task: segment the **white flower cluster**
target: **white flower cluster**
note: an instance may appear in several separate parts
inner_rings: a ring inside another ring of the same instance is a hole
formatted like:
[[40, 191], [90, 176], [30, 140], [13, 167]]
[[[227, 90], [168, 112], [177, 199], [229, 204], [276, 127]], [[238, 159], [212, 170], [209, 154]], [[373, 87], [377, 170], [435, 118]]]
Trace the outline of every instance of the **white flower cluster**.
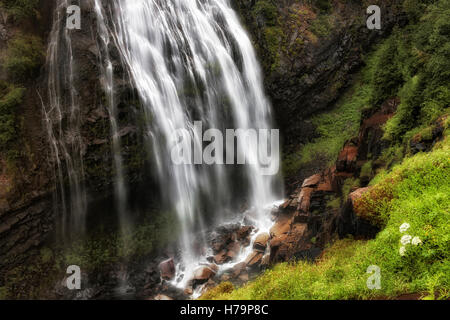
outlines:
[[[402, 246], [400, 247], [399, 252], [400, 256], [405, 256], [406, 251], [406, 247], [409, 243], [415, 246], [422, 244], [422, 242], [420, 238], [416, 236], [417, 237], [413, 237], [410, 235], [406, 234], [401, 237], [400, 242]], [[410, 228], [410, 224], [409, 224], [405, 222], [399, 228], [400, 233], [404, 233]]]

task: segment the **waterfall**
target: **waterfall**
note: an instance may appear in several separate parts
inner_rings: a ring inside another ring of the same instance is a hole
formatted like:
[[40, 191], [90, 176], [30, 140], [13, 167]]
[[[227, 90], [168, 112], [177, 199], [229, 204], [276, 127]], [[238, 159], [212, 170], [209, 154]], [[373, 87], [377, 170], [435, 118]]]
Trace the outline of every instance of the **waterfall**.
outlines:
[[128, 226], [129, 222], [127, 218], [126, 210], [127, 192], [125, 184], [123, 162], [121, 154], [121, 146], [118, 125], [118, 112], [115, 99], [114, 82], [113, 65], [109, 53], [111, 43], [110, 34], [105, 20], [105, 16], [102, 5], [100, 0], [95, 0], [94, 8], [97, 19], [97, 29], [99, 41], [100, 62], [103, 82], [103, 87], [106, 94], [111, 130], [113, 155], [115, 171], [116, 171], [114, 189], [115, 187], [115, 193], [116, 205], [122, 230], [123, 233]]
[[[258, 129], [271, 128], [271, 109], [263, 91], [261, 71], [250, 40], [240, 23], [228, 0], [148, 0], [118, 1], [114, 2], [115, 12], [115, 37], [120, 51], [129, 69], [145, 110], [148, 138], [156, 162], [161, 188], [168, 194], [182, 224], [183, 259], [186, 266], [194, 265], [198, 256], [193, 247], [193, 235], [203, 224], [202, 210], [203, 198], [212, 203], [216, 214], [227, 211], [231, 206], [229, 197], [235, 185], [226, 166], [174, 165], [170, 157], [174, 132], [178, 129], [186, 129], [197, 148], [203, 145], [201, 133], [194, 129], [194, 121], [201, 121], [204, 127], [223, 129], [235, 128], [246, 129], [253, 128]], [[247, 165], [242, 173], [247, 186], [249, 207], [253, 210], [256, 224], [267, 225], [268, 217], [264, 209], [266, 205], [276, 200], [278, 194], [274, 189], [276, 177], [261, 174], [261, 165]], [[241, 145], [237, 146], [239, 152], [247, 152], [248, 160], [258, 159], [258, 151], [255, 145]]]
[[60, 205], [55, 208], [55, 212], [61, 212], [60, 218], [61, 230], [63, 237], [73, 234], [83, 233], [85, 228], [85, 219], [87, 206], [86, 191], [83, 183], [84, 173], [83, 155], [84, 151], [81, 134], [81, 112], [74, 80], [74, 74], [76, 70], [73, 59], [72, 42], [69, 30], [65, 28], [65, 22], [66, 8], [71, 4], [66, 0], [58, 0], [55, 5], [54, 22], [51, 32], [47, 53], [47, 66], [48, 70], [47, 87], [48, 103], [43, 105], [43, 115], [52, 154], [51, 158], [54, 163], [55, 171], [55, 180], [58, 184], [55, 203]]
[[[182, 129], [200, 151], [208, 140], [203, 135], [202, 129], [217, 129], [224, 133], [231, 129], [269, 129], [273, 127], [270, 104], [264, 94], [261, 71], [250, 40], [228, 0], [115, 0], [111, 1], [93, 0], [93, 6], [96, 26], [91, 26], [97, 43], [100, 80], [105, 94], [111, 129], [112, 160], [115, 171], [115, 195], [117, 210], [122, 228], [127, 224], [127, 193], [124, 174], [113, 66], [110, 51], [116, 49], [139, 96], [143, 111], [145, 140], [165, 202], [178, 216], [182, 227], [180, 244], [185, 275], [192, 272], [201, 257], [205, 257], [203, 233], [206, 224], [223, 222], [243, 215], [237, 209], [245, 199], [247, 217], [260, 230], [267, 231], [272, 224], [266, 207], [282, 196], [278, 175], [264, 175], [262, 166], [258, 160], [261, 152], [256, 145], [237, 139], [237, 156], [243, 154], [252, 165], [209, 165], [197, 163], [190, 165], [176, 165], [170, 155], [175, 144], [174, 133]], [[58, 200], [63, 206], [63, 221], [72, 227], [82, 229], [87, 205], [84, 185], [83, 146], [81, 134], [82, 120], [74, 76], [76, 69], [72, 53], [71, 31], [65, 29], [63, 16], [69, 1], [58, 0], [48, 51], [48, 104], [42, 107], [55, 166], [55, 177], [58, 182]], [[226, 140], [227, 148], [236, 142]], [[279, 165], [278, 157], [274, 161]]]

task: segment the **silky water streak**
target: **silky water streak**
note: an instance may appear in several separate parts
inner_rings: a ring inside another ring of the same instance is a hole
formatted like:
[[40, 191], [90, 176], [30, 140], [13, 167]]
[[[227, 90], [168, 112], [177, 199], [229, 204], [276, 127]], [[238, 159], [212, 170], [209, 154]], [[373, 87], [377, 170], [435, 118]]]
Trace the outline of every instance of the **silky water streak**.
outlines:
[[[194, 120], [200, 120], [205, 128], [233, 129], [268, 129], [272, 128], [271, 109], [263, 91], [261, 71], [253, 47], [236, 14], [227, 0], [115, 0], [113, 4], [115, 41], [132, 77], [144, 108], [147, 137], [156, 164], [161, 187], [166, 195], [170, 195], [169, 202], [177, 213], [182, 227], [182, 256], [185, 272], [191, 271], [189, 266], [195, 265], [201, 252], [194, 244], [194, 238], [203, 226], [205, 206], [217, 216], [230, 209], [234, 201], [231, 197], [236, 184], [228, 166], [186, 165], [175, 165], [171, 160], [172, 138], [176, 130], [183, 129], [197, 147], [203, 148], [202, 136], [194, 129]], [[281, 197], [281, 189], [276, 176], [262, 174], [263, 167], [258, 164], [258, 149], [256, 145], [243, 144], [237, 140], [237, 153], [244, 153], [248, 163], [257, 163], [240, 168], [239, 177], [245, 181], [247, 204], [255, 211], [255, 224], [267, 220], [267, 205]], [[209, 206], [203, 204], [209, 200]]]

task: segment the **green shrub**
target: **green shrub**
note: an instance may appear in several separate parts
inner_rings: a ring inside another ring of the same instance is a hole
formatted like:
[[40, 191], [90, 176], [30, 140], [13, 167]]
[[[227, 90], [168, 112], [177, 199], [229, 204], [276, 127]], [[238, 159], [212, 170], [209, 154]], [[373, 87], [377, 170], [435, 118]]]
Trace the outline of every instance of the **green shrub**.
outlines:
[[329, 208], [336, 210], [340, 208], [341, 204], [341, 198], [339, 197], [335, 197], [328, 201], [326, 207]]
[[280, 51], [280, 47], [283, 34], [281, 28], [276, 26], [271, 26], [273, 27], [266, 27], [264, 30], [265, 41], [267, 45], [268, 51], [272, 63], [271, 68], [271, 70], [275, 70], [278, 67]]
[[217, 286], [209, 290], [198, 299], [201, 300], [209, 300], [218, 295], [231, 293], [234, 289], [233, 283], [229, 282], [222, 282]]
[[39, 0], [0, 0], [0, 7], [4, 7], [9, 14], [17, 21], [21, 21], [27, 19], [36, 15], [38, 6], [39, 4]]
[[368, 61], [368, 65], [370, 84], [373, 88], [371, 94], [370, 102], [372, 106], [377, 106], [384, 102], [388, 98], [395, 96], [397, 90], [403, 80], [402, 74], [398, 64], [398, 42], [395, 34], [381, 44], [372, 57]]
[[[430, 124], [449, 108], [450, 94], [450, 1], [438, 1], [423, 10], [422, 16], [419, 22], [402, 31], [400, 44], [405, 53], [401, 61], [406, 65], [415, 65], [404, 76], [405, 83], [399, 93], [401, 103], [394, 117], [387, 122], [385, 129], [385, 138], [399, 142], [407, 132], [419, 126], [426, 126]], [[414, 60], [416, 63], [407, 63]]]
[[350, 193], [355, 189], [359, 188], [360, 186], [360, 180], [356, 178], [349, 178], [345, 180], [341, 189], [342, 193], [342, 200], [343, 198], [345, 202], [346, 201]]
[[254, 16], [257, 17], [261, 16], [264, 17], [266, 26], [273, 26], [277, 25], [278, 14], [278, 10], [276, 6], [272, 1], [268, 0], [260, 0], [256, 2], [256, 3], [253, 10]]
[[38, 73], [41, 66], [44, 61], [44, 46], [41, 39], [37, 37], [28, 35], [18, 35], [8, 43], [8, 47], [4, 63], [10, 80], [14, 82], [24, 82], [30, 78], [35, 77]]
[[373, 173], [372, 166], [372, 161], [368, 161], [366, 162], [365, 162], [361, 169], [360, 176], [360, 178], [371, 178]]
[[0, 149], [1, 153], [6, 155], [9, 160], [11, 160], [16, 156], [16, 152], [13, 146], [14, 143], [17, 138], [17, 131], [16, 108], [22, 101], [25, 89], [21, 88], [16, 88], [12, 86], [8, 86], [3, 83], [0, 87], [2, 87], [4, 94], [0, 99]]
[[329, 164], [334, 163], [339, 153], [345, 142], [357, 134], [361, 118], [361, 111], [369, 104], [370, 90], [372, 89], [361, 81], [358, 81], [338, 102], [333, 109], [313, 117], [312, 121], [315, 126], [319, 137], [304, 146], [299, 150], [291, 154], [284, 155], [283, 164], [283, 171], [286, 176], [294, 175], [301, 167], [320, 158]]

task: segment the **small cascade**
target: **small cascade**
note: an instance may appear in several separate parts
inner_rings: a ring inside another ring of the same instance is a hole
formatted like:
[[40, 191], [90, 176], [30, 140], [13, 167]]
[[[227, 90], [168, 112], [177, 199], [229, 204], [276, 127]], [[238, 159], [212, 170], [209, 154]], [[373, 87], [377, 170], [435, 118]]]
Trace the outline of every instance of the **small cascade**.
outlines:
[[85, 222], [87, 206], [87, 199], [85, 187], [83, 182], [84, 174], [83, 154], [84, 152], [81, 134], [81, 112], [76, 88], [74, 84], [74, 75], [77, 71], [73, 58], [71, 32], [65, 26], [66, 9], [71, 3], [66, 0], [58, 0], [55, 6], [54, 21], [47, 53], [48, 81], [47, 85], [48, 103], [43, 103], [43, 113], [52, 155], [50, 159], [54, 162], [55, 172], [55, 180], [58, 186], [55, 195], [56, 212], [61, 212], [60, 231], [63, 238], [76, 234], [82, 234], [85, 230]]
[[121, 145], [119, 133], [117, 104], [115, 100], [114, 79], [113, 65], [109, 53], [111, 43], [110, 38], [110, 33], [108, 30], [102, 5], [101, 0], [95, 0], [95, 11], [97, 19], [97, 29], [99, 41], [99, 52], [104, 54], [100, 56], [100, 61], [104, 91], [106, 95], [111, 127], [112, 147], [115, 171], [115, 181], [114, 185], [115, 191], [116, 209], [119, 215], [120, 224], [122, 228], [123, 233], [129, 224], [127, 217], [127, 192], [125, 184], [123, 162], [121, 152]]

